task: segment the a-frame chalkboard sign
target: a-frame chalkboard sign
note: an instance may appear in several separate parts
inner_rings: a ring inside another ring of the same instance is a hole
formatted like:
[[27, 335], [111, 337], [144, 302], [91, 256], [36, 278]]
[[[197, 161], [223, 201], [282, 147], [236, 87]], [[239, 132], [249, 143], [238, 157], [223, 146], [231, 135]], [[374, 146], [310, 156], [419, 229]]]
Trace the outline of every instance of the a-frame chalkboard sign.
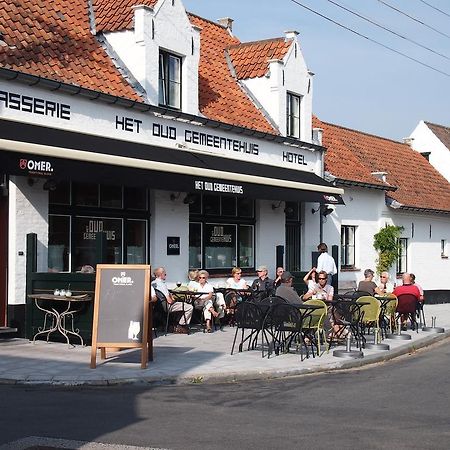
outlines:
[[91, 369], [96, 367], [97, 350], [101, 349], [101, 358], [106, 359], [106, 348], [141, 348], [141, 368], [146, 368], [148, 360], [152, 360], [153, 352], [151, 326], [151, 309], [149, 304], [150, 288], [150, 277], [151, 269], [149, 265], [126, 265], [98, 264], [96, 268], [96, 280], [92, 338], [91, 363]]

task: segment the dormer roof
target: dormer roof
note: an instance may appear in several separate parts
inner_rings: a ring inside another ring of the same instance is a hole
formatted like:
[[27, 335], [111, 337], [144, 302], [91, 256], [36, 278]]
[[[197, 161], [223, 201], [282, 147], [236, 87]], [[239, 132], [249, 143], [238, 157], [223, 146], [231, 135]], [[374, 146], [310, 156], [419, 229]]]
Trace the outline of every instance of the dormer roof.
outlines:
[[293, 39], [277, 38], [245, 43], [231, 46], [227, 49], [237, 77], [239, 79], [245, 79], [263, 77], [269, 71], [269, 61], [274, 60], [283, 60], [293, 42]]

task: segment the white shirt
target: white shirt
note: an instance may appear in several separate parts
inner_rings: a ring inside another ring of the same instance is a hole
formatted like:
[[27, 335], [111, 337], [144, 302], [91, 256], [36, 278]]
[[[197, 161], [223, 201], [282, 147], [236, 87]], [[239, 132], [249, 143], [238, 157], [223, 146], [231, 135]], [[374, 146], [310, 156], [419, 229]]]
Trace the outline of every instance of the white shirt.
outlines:
[[245, 280], [241, 278], [239, 281], [240, 282], [236, 282], [233, 277], [231, 277], [226, 281], [227, 287], [235, 289], [245, 289], [247, 288], [247, 284]]
[[157, 289], [164, 294], [166, 298], [168, 298], [170, 297], [170, 293], [169, 292], [166, 284], [165, 281], [159, 278], [156, 278], [153, 283], [157, 284], [156, 285], [156, 289]]
[[[317, 267], [317, 273], [321, 271], [325, 271], [328, 275], [329, 274], [333, 275], [337, 273], [337, 268], [333, 257], [328, 254], [327, 252], [322, 252], [318, 258]], [[331, 280], [328, 280], [329, 283], [331, 283]]]
[[199, 289], [199, 283], [197, 281], [193, 280], [191, 280], [190, 282], [189, 280], [188, 287], [187, 285], [189, 291], [198, 291]]

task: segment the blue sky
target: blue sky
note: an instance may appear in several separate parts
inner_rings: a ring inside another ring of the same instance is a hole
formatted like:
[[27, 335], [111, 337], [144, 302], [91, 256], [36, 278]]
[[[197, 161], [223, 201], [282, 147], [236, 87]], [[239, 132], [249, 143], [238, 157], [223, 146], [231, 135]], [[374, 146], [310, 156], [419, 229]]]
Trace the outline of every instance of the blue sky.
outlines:
[[[438, 55], [380, 29], [340, 9], [327, 0], [297, 0], [301, 3], [379, 42], [448, 74], [447, 76], [422, 66], [343, 29], [317, 16], [289, 0], [182, 0], [187, 10], [214, 21], [222, 17], [234, 18], [233, 32], [243, 42], [283, 36], [285, 30], [297, 30], [305, 59], [310, 70], [315, 73], [313, 109], [315, 114], [322, 120], [388, 138], [399, 140], [409, 135], [421, 119], [450, 127], [450, 17], [431, 8], [419, 0], [383, 0], [387, 3], [449, 36], [444, 36], [390, 9], [377, 0], [334, 0], [338, 3], [444, 56]], [[426, 2], [450, 15], [450, 0], [427, 0]]]

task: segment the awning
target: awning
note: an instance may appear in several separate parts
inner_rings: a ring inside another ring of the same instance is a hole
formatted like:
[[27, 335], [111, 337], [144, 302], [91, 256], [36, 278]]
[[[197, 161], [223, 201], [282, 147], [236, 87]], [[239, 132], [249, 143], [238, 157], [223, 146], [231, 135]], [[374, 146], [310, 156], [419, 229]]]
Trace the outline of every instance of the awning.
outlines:
[[235, 195], [263, 199], [313, 202], [342, 204], [343, 189], [334, 187], [313, 173], [213, 156], [194, 152], [153, 146], [15, 122], [0, 120], [0, 162], [2, 169], [9, 174], [52, 177], [56, 180], [71, 179], [77, 181], [84, 181], [115, 184], [144, 185], [158, 189], [185, 192]]

